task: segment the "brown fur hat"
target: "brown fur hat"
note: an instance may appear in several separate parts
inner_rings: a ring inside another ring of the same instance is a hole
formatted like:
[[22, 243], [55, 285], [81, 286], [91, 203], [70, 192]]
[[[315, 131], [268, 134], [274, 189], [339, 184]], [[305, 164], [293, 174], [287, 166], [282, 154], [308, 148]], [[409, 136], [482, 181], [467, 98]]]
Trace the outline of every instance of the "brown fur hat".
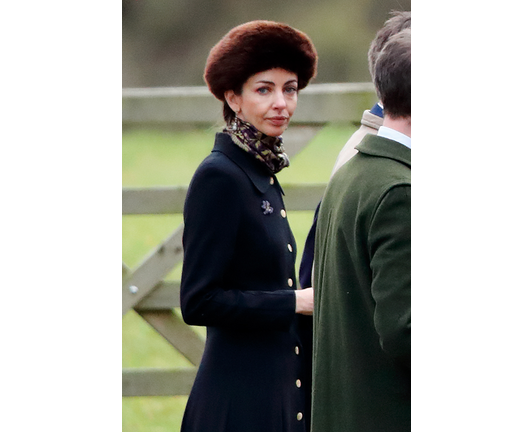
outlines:
[[210, 90], [217, 99], [224, 101], [224, 91], [233, 90], [238, 93], [247, 79], [254, 74], [274, 68], [282, 68], [298, 75], [298, 89], [306, 87], [310, 80], [316, 75], [317, 61], [317, 53], [309, 37], [304, 33], [285, 24], [262, 20], [247, 22], [234, 28], [225, 35], [211, 50], [207, 60], [204, 75], [204, 79]]

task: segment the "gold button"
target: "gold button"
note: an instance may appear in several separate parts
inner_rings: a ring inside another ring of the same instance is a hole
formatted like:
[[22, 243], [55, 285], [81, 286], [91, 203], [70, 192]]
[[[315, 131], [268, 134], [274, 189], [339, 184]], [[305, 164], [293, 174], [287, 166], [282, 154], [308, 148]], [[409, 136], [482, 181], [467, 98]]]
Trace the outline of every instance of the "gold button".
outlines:
[[291, 244], [288, 244], [287, 246], [289, 251], [292, 252], [293, 252], [293, 248], [292, 248]]
[[295, 346], [295, 351], [296, 355], [299, 355], [299, 347], [297, 346]]
[[286, 212], [283, 208], [280, 212], [280, 213], [283, 218], [286, 218]]
[[273, 185], [274, 183], [274, 178], [272, 177], [270, 177], [270, 185]]
[[297, 379], [296, 381], [296, 385], [299, 389], [301, 386], [301, 380]]
[[293, 286], [293, 281], [290, 277], [288, 280], [288, 286], [291, 287]]
[[304, 415], [300, 412], [298, 412], [297, 415], [297, 420], [300, 421], [302, 420], [303, 416]]

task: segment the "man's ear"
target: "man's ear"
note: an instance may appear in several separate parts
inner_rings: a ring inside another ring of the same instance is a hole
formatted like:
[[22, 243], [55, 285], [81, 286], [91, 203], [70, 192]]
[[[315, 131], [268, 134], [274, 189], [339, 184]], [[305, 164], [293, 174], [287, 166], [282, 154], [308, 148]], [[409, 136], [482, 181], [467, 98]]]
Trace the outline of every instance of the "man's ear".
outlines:
[[229, 90], [224, 93], [225, 100], [227, 101], [227, 102], [230, 108], [237, 114], [240, 112], [241, 108], [240, 109], [241, 101], [241, 96], [235, 94], [234, 90]]

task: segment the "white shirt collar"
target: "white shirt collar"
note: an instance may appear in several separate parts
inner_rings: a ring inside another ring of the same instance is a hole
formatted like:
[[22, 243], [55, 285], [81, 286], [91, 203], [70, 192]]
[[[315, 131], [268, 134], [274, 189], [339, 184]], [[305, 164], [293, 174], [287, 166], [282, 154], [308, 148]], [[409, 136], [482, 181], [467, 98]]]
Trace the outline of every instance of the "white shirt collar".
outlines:
[[409, 148], [411, 148], [411, 138], [404, 134], [395, 130], [385, 126], [381, 126], [378, 131], [377, 135], [386, 138], [396, 141], [404, 145]]

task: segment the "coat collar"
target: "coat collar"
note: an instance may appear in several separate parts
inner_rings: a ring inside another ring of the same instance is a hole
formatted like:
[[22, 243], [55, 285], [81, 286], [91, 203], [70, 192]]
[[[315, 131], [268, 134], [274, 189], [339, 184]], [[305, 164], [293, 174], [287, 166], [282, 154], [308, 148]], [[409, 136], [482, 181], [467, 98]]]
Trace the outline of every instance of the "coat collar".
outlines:
[[369, 155], [388, 158], [396, 160], [406, 165], [411, 169], [411, 149], [395, 141], [377, 135], [367, 134], [356, 147], [358, 151]]
[[284, 193], [277, 180], [274, 174], [269, 171], [265, 164], [255, 159], [252, 155], [247, 153], [242, 149], [235, 145], [229, 135], [224, 133], [217, 133], [213, 150], [213, 152], [217, 151], [223, 153], [243, 170], [257, 189], [264, 194], [271, 186], [271, 179], [273, 179], [273, 184], [277, 183], [284, 196]]

